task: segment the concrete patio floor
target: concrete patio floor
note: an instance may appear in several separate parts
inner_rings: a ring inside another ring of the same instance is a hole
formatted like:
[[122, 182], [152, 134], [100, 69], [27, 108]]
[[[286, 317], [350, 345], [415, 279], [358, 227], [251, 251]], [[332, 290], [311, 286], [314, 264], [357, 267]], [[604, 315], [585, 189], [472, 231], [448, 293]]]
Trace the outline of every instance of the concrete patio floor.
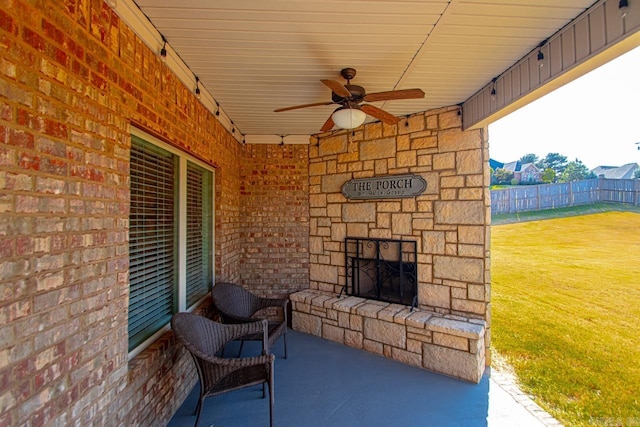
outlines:
[[[290, 330], [288, 334], [288, 359], [282, 359], [283, 349], [281, 340], [276, 344], [274, 424], [282, 427], [401, 426], [460, 426], [471, 427], [490, 426], [529, 427], [559, 424], [518, 389], [508, 376], [488, 369], [479, 384], [473, 384], [430, 372], [316, 337]], [[269, 426], [268, 399], [261, 399], [262, 386], [255, 386], [206, 399], [200, 423], [201, 427]], [[199, 388], [197, 384], [169, 423], [170, 427], [194, 426]], [[247, 356], [259, 353], [259, 347], [247, 342], [242, 356]]]

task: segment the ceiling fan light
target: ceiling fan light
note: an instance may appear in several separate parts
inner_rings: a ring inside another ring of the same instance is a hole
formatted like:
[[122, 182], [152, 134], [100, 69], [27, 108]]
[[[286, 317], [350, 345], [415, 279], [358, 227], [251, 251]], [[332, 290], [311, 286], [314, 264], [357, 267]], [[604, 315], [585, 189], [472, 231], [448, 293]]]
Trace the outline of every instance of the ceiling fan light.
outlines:
[[363, 124], [366, 118], [366, 113], [357, 108], [341, 107], [336, 109], [332, 115], [332, 119], [336, 126], [343, 129], [353, 129], [358, 127]]

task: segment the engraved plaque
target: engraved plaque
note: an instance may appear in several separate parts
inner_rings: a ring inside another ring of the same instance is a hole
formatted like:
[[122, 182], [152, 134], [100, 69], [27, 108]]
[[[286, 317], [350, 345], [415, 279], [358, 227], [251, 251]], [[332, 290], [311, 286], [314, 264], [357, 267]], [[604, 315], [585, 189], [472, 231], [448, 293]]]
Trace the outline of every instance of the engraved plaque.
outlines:
[[353, 199], [374, 199], [397, 198], [406, 198], [415, 197], [421, 194], [426, 190], [427, 183], [421, 176], [410, 174], [405, 175], [396, 175], [381, 177], [354, 179], [345, 182], [342, 187], [342, 193], [346, 198]]

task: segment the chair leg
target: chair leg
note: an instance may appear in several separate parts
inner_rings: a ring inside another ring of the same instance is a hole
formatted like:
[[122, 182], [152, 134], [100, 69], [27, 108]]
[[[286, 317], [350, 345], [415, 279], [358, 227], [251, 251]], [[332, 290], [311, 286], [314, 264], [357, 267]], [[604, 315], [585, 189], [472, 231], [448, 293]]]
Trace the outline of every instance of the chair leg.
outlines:
[[262, 388], [262, 398], [264, 399], [266, 397], [265, 388], [265, 384], [263, 381]]
[[274, 394], [274, 390], [273, 377], [274, 376], [270, 375], [268, 386], [269, 390], [269, 401], [270, 423], [270, 427], [273, 427], [273, 416]]
[[244, 340], [241, 340], [241, 342], [240, 347], [238, 352], [237, 357], [240, 357], [243, 347], [244, 343]]
[[194, 426], [195, 427], [197, 427], [199, 422], [203, 405], [204, 398], [205, 397], [201, 396], [198, 402], [196, 409], [196, 420]]
[[283, 336], [284, 348], [284, 359], [287, 359], [287, 346], [286, 335], [287, 337], [286, 331]]

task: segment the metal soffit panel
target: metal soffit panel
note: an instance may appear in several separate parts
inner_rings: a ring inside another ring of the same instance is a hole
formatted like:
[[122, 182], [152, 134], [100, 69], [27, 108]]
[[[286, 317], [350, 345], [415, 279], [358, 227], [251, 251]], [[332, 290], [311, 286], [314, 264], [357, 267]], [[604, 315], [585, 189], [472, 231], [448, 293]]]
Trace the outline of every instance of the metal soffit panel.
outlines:
[[358, 72], [352, 83], [365, 87], [368, 93], [398, 89], [421, 88], [427, 94], [424, 99], [378, 102], [373, 104], [397, 116], [464, 102], [499, 75], [593, 4], [593, 0], [453, 0], [449, 1], [437, 0], [214, 0], [136, 0], [131, 8], [143, 13], [151, 24], [167, 40], [169, 51], [183, 62], [243, 135], [307, 135], [316, 133], [337, 105], [320, 106], [277, 113], [273, 109], [294, 105], [330, 101], [331, 92], [319, 79], [331, 79], [344, 82], [339, 73], [342, 68], [353, 67]]

